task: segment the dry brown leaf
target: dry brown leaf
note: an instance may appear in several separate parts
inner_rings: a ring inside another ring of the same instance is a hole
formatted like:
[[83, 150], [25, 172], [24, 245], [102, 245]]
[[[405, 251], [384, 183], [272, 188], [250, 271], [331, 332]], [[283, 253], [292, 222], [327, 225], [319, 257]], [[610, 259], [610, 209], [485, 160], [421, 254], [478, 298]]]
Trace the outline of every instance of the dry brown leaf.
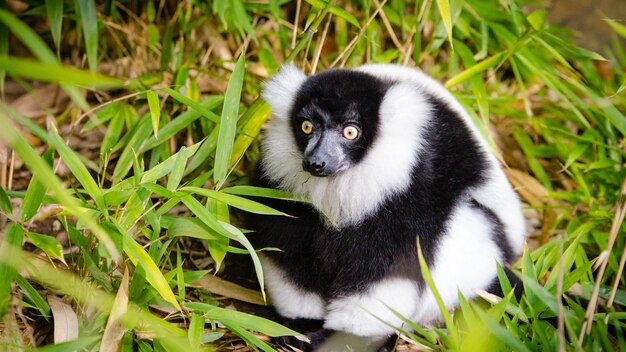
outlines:
[[70, 305], [69, 305], [56, 296], [52, 295], [47, 296], [48, 303], [51, 309], [54, 321], [54, 343], [56, 344], [77, 339], [79, 335], [79, 331], [78, 320], [76, 314]]
[[262, 296], [259, 291], [249, 289], [228, 281], [226, 281], [218, 277], [209, 275], [207, 275], [194, 282], [192, 285], [203, 288], [213, 293], [245, 302], [258, 305], [267, 305]]
[[125, 330], [121, 317], [126, 313], [128, 306], [128, 296], [129, 276], [128, 269], [126, 268], [112, 308], [110, 316], [109, 316], [100, 347], [100, 352], [116, 352], [120, 350]]
[[33, 118], [45, 116], [48, 113], [55, 114], [64, 110], [69, 102], [69, 98], [63, 89], [59, 86], [55, 84], [49, 84], [32, 90], [16, 99], [11, 103], [11, 107], [23, 115], [29, 118]]

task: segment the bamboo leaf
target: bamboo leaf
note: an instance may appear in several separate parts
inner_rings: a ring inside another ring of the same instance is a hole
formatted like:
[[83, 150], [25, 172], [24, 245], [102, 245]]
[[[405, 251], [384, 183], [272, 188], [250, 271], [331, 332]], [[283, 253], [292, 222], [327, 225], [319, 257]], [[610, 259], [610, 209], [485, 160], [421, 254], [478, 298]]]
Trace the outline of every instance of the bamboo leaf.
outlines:
[[59, 155], [76, 178], [95, 202], [98, 207], [102, 212], [106, 212], [106, 207], [103, 196], [102, 191], [80, 159], [77, 153], [72, 150], [61, 138], [55, 126], [51, 124], [49, 142], [58, 152]]
[[302, 334], [267, 319], [255, 316], [245, 313], [226, 309], [204, 303], [196, 302], [187, 302], [186, 307], [194, 310], [195, 311], [205, 313], [206, 317], [210, 319], [228, 323], [228, 321], [249, 329], [260, 332], [266, 335], [274, 337], [281, 336], [302, 336]]
[[185, 172], [185, 167], [187, 160], [192, 155], [192, 151], [186, 147], [182, 147], [180, 151], [177, 154], [173, 166], [172, 171], [168, 179], [167, 185], [167, 189], [173, 192], [178, 187], [183, 176]]
[[152, 91], [147, 91], [147, 98], [152, 120], [152, 124], [155, 138], [158, 136], [159, 125], [161, 112], [159, 98], [156, 92]]
[[449, 335], [451, 342], [453, 346], [458, 346], [458, 333], [449, 312], [444, 303], [438, 291], [435, 283], [431, 275], [426, 261], [423, 255], [419, 242], [419, 238], [418, 236], [417, 241], [418, 258], [420, 267], [421, 274], [432, 293], [436, 301], [440, 311], [442, 315], [446, 325], [449, 331]]
[[169, 303], [173, 305], [176, 309], [180, 309], [180, 307], [173, 292], [164, 276], [152, 259], [140, 245], [133, 239], [129, 236], [122, 236], [123, 240], [123, 247], [125, 252], [134, 265], [142, 267], [145, 273], [146, 279], [155, 290]]
[[10, 223], [6, 228], [4, 232], [0, 249], [0, 320], [3, 320], [8, 310], [10, 302], [12, 297], [11, 292], [12, 283], [17, 273], [16, 268], [20, 266], [20, 259], [22, 250], [23, 232], [22, 228], [18, 225], [14, 223]]
[[17, 285], [21, 288], [23, 293], [27, 300], [31, 302], [48, 321], [51, 311], [49, 306], [47, 303], [39, 293], [28, 281], [18, 274], [15, 279]]
[[98, 25], [96, 13], [96, 7], [95, 0], [77, 0], [76, 2], [80, 10], [80, 17], [81, 17], [88, 62], [91, 71], [95, 73], [97, 66], [98, 30]]
[[11, 216], [13, 211], [13, 208], [9, 197], [4, 189], [0, 185], [0, 208], [4, 213], [6, 215]]
[[51, 32], [54, 44], [58, 52], [60, 49], [60, 44], [61, 34], [63, 19], [63, 0], [46, 0], [45, 2], [48, 18], [50, 22]]
[[183, 202], [189, 209], [193, 213], [206, 225], [221, 235], [238, 242], [244, 246], [252, 258], [256, 273], [263, 297], [265, 299], [264, 281], [262, 269], [260, 261], [256, 252], [249, 241], [241, 231], [235, 227], [227, 223], [217, 220], [214, 215], [197, 200], [190, 195], [186, 195], [181, 198]]
[[437, 6], [441, 17], [444, 24], [450, 45], [453, 46], [452, 37], [452, 18], [450, 8], [450, 2], [447, 0], [437, 0]]
[[25, 139], [21, 132], [15, 128], [12, 121], [4, 113], [0, 113], [0, 125], [4, 126], [0, 130], [0, 138], [13, 148], [16, 153], [28, 168], [35, 174], [39, 174], [41, 179], [45, 179], [47, 187], [51, 190], [56, 199], [63, 204], [67, 212], [75, 216], [89, 227], [93, 233], [102, 243], [113, 259], [119, 259], [119, 254], [114, 244], [109, 236], [96, 221], [89, 216], [77, 199], [73, 197], [58, 179], [47, 164], [37, 153]]
[[27, 236], [32, 244], [46, 253], [52, 257], [58, 258], [63, 260], [63, 248], [57, 239], [51, 236], [46, 235], [33, 232], [27, 232]]
[[173, 98], [183, 104], [191, 108], [201, 115], [210, 120], [214, 122], [219, 123], [220, 117], [216, 114], [210, 111], [210, 107], [205, 106], [210, 104], [212, 107], [214, 101], [207, 102], [206, 105], [196, 102], [191, 99], [168, 87], [161, 88], [161, 90], [168, 94]]
[[277, 215], [288, 216], [288, 214], [275, 210], [262, 204], [251, 200], [220, 192], [208, 189], [196, 187], [183, 187], [180, 191], [190, 192], [212, 198], [225, 203], [236, 208], [257, 214], [268, 215]]
[[241, 93], [245, 71], [245, 57], [243, 53], [238, 60], [233, 71], [226, 90], [220, 123], [216, 152], [213, 179], [219, 189], [224, 182], [228, 174], [231, 155], [235, 137]]
[[[362, 28], [359, 22], [351, 13], [340, 7], [333, 5], [330, 6], [329, 12], [343, 19], [352, 24], [358, 28]], [[328, 2], [324, 0], [306, 0], [306, 2], [319, 9], [323, 9], [327, 4]]]
[[463, 82], [467, 80], [474, 75], [484, 71], [494, 66], [498, 65], [505, 56], [505, 52], [501, 52], [488, 58], [473, 66], [468, 68], [451, 78], [445, 83], [445, 87], [449, 88], [455, 85]]
[[12, 75], [28, 79], [57, 83], [104, 88], [113, 88], [123, 86], [122, 81], [93, 72], [89, 72], [55, 63], [40, 62], [25, 58], [7, 57], [0, 58], [0, 69], [6, 70], [6, 72]]

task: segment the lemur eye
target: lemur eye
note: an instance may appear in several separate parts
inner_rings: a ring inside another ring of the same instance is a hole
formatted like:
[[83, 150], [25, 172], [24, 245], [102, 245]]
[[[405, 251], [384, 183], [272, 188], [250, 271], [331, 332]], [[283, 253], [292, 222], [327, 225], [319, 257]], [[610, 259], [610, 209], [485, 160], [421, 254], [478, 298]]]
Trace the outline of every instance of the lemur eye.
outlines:
[[301, 128], [304, 133], [307, 134], [307, 135], [312, 133], [313, 129], [313, 125], [310, 121], [306, 120], [305, 119], [302, 123]]
[[354, 140], [355, 139], [360, 135], [360, 130], [355, 126], [351, 125], [346, 127], [343, 129], [343, 135], [346, 139], [350, 140]]

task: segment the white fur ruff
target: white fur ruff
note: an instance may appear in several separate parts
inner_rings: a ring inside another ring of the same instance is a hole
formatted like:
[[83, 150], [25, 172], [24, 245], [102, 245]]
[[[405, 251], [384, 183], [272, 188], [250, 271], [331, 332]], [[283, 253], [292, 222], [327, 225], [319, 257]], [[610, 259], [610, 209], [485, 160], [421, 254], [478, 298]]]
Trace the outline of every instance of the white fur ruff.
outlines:
[[287, 75], [279, 75], [267, 84], [264, 97], [272, 107], [276, 118], [271, 121], [263, 143], [263, 153], [262, 168], [265, 176], [278, 184], [280, 188], [286, 189], [303, 198], [310, 199], [312, 203], [336, 225], [340, 227], [357, 224], [374, 211], [389, 197], [406, 189], [411, 183], [411, 171], [418, 159], [420, 149], [426, 147], [426, 141], [420, 137], [431, 116], [430, 106], [420, 94], [414, 82], [402, 82], [391, 87], [383, 99], [380, 110], [381, 123], [378, 136], [374, 144], [361, 162], [336, 175], [328, 177], [314, 177], [302, 168], [302, 155], [297, 148], [288, 119], [282, 113], [290, 111], [291, 107], [284, 109], [283, 101], [273, 101], [275, 97], [282, 97], [273, 90], [285, 86], [273, 80], [282, 80]]

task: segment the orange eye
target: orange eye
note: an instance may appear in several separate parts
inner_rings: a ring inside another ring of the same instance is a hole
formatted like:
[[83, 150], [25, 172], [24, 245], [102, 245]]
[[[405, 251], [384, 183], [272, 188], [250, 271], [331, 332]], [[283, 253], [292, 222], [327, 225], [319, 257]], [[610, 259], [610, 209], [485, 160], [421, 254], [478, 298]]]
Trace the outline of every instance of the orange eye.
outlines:
[[353, 140], [357, 138], [360, 134], [360, 130], [356, 127], [351, 125], [352, 126], [348, 126], [343, 129], [343, 137], [349, 140]]
[[304, 133], [307, 134], [307, 135], [312, 133], [313, 129], [313, 125], [310, 121], [306, 120], [302, 122], [301, 128]]

